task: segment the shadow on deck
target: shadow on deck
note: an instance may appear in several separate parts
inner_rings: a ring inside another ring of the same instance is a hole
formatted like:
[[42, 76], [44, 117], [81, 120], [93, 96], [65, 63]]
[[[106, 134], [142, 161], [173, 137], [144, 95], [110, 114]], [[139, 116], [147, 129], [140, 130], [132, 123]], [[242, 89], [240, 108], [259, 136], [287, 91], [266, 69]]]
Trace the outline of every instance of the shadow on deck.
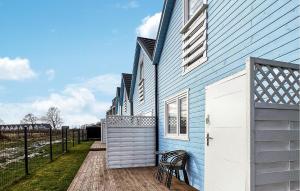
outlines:
[[[155, 167], [136, 168], [114, 169], [106, 169], [106, 162], [105, 151], [91, 151], [87, 156], [85, 160], [74, 179], [69, 188], [68, 191], [165, 191], [169, 190], [163, 185], [156, 181], [153, 175], [155, 171]], [[187, 185], [183, 182], [181, 182], [174, 177], [173, 180], [171, 190], [182, 191], [195, 191], [195, 189]]]

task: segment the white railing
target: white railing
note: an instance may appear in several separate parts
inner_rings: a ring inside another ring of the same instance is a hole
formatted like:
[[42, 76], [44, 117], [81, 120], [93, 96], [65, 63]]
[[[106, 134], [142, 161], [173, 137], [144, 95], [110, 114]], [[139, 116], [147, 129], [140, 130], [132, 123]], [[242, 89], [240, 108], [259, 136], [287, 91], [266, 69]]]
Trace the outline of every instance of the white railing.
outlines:
[[155, 127], [155, 117], [147, 116], [107, 116], [106, 121], [106, 125], [107, 127], [116, 128], [116, 127], [121, 128], [128, 128], [132, 127], [143, 128], [151, 128]]
[[137, 167], [154, 166], [155, 164], [155, 117], [135, 116], [107, 116], [106, 123], [107, 131], [106, 150], [107, 168], [120, 168]]

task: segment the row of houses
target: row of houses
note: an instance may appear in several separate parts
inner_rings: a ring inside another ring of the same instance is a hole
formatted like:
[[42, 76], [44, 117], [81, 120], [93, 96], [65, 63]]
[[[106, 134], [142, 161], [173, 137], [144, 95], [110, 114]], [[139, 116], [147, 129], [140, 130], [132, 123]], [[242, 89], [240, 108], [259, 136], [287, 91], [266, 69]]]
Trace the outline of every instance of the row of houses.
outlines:
[[[206, 184], [204, 180], [205, 170], [205, 148], [210, 137], [206, 133], [206, 124], [210, 119], [207, 113], [207, 101], [206, 88], [214, 83], [233, 75], [246, 69], [246, 62], [258, 58], [266, 61], [278, 61], [291, 64], [300, 64], [300, 4], [299, 0], [282, 1], [274, 0], [263, 1], [251, 0], [242, 1], [206, 0], [165, 0], [163, 5], [162, 14], [156, 39], [138, 37], [133, 57], [132, 74], [122, 73], [120, 86], [116, 88], [116, 95], [112, 102], [111, 108], [107, 111], [107, 115], [155, 116], [157, 120], [159, 151], [182, 149], [187, 150], [190, 156], [188, 167], [188, 172], [191, 185], [203, 191]], [[227, 105], [220, 115], [225, 115], [235, 110], [235, 106]], [[221, 88], [216, 97], [222, 96], [222, 90], [226, 95], [226, 89]], [[227, 174], [220, 169], [220, 174], [224, 176], [224, 184]], [[272, 187], [260, 187], [260, 190], [268, 190]], [[240, 175], [241, 180], [247, 176]], [[237, 98], [236, 104], [241, 105]], [[239, 120], [237, 115], [233, 120]], [[225, 146], [223, 149], [231, 150]], [[296, 100], [296, 106], [300, 100]], [[276, 190], [275, 186], [270, 190]]]

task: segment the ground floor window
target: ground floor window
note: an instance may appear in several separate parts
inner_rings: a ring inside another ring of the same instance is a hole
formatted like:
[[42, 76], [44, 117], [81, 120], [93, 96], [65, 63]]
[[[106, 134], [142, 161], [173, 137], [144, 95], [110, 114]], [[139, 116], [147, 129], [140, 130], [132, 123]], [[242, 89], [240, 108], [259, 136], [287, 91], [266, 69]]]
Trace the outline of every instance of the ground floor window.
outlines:
[[165, 137], [167, 138], [182, 139], [187, 140], [188, 138], [188, 90], [184, 90], [186, 91], [181, 92], [178, 94], [169, 98], [165, 101]]

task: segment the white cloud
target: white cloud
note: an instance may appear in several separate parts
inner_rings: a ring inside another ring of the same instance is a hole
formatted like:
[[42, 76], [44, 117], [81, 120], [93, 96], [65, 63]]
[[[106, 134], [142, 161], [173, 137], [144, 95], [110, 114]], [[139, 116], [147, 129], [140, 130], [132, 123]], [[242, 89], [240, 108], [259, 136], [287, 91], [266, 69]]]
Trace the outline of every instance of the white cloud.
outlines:
[[54, 79], [55, 75], [55, 70], [51, 69], [48, 69], [45, 73], [48, 79], [49, 81], [50, 79], [50, 81]]
[[157, 34], [158, 29], [161, 16], [161, 13], [155, 13], [154, 15], [145, 17], [142, 21], [141, 25], [137, 27], [136, 31], [138, 36], [149, 38], [151, 38], [155, 39]]
[[104, 117], [106, 111], [110, 105], [112, 101], [101, 101], [97, 99], [97, 95], [102, 94], [113, 96], [115, 93], [115, 89], [120, 77], [119, 75], [109, 74], [94, 77], [86, 80], [80, 83], [67, 85], [61, 92], [52, 92], [46, 97], [36, 99], [31, 102], [23, 103], [0, 103], [0, 118], [4, 120], [7, 123], [18, 123], [22, 117], [26, 114], [30, 112], [35, 114], [41, 116], [45, 114], [49, 107], [55, 106], [59, 108], [61, 111], [62, 116], [66, 125], [78, 125], [88, 123], [93, 123], [99, 121], [101, 117]]
[[21, 80], [33, 78], [37, 76], [37, 74], [31, 69], [29, 60], [24, 58], [18, 58], [12, 59], [8, 57], [3, 57], [5, 58], [0, 58], [0, 80]]
[[139, 5], [138, 1], [134, 0], [129, 0], [128, 2], [124, 3], [117, 3], [116, 6], [117, 8], [128, 9], [138, 8], [139, 6]]

